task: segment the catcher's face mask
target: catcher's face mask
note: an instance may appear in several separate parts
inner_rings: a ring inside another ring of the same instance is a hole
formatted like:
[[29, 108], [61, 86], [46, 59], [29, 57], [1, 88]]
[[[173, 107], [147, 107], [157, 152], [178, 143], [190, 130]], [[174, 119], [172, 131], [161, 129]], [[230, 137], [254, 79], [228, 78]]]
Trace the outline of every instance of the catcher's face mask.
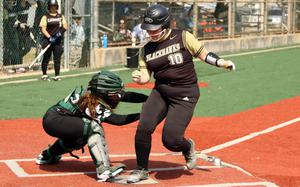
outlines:
[[109, 93], [105, 95], [103, 99], [112, 109], [116, 108], [119, 103], [120, 102], [122, 97], [121, 93], [121, 89], [120, 91], [112, 92]]

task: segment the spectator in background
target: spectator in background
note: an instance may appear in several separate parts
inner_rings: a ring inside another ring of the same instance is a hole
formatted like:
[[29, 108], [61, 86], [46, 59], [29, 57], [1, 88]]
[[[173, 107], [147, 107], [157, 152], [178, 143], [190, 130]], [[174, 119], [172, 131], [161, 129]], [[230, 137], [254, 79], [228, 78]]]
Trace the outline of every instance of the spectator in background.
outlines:
[[127, 27], [126, 23], [124, 19], [121, 19], [119, 24], [119, 28], [118, 28], [116, 33], [114, 35], [114, 41], [131, 41], [131, 32]]
[[178, 29], [176, 20], [177, 19], [173, 18], [170, 23], [170, 28], [173, 29]]
[[140, 23], [136, 25], [133, 29], [132, 34], [132, 42], [134, 46], [137, 40], [138, 39], [140, 43], [144, 43], [147, 38], [148, 36], [149, 38], [149, 36], [146, 30], [144, 30], [141, 28], [141, 24], [143, 20], [142, 17], [141, 17], [139, 21], [140, 21]]
[[71, 47], [70, 45], [71, 51], [71, 64], [75, 65], [78, 64], [79, 60], [80, 60], [82, 55], [82, 51], [83, 43], [85, 39], [85, 36], [84, 29], [81, 23], [81, 18], [80, 16], [76, 16], [75, 15], [73, 24], [71, 26]]
[[[31, 6], [35, 6], [36, 5], [32, 5], [26, 0], [20, 0], [17, 5], [16, 7], [18, 12], [17, 13], [17, 22], [16, 20], [17, 26], [18, 35], [19, 41], [20, 61], [21, 65], [23, 62], [23, 58], [31, 49], [34, 45], [34, 40], [33, 42], [34, 36], [32, 32], [31, 34], [32, 25], [29, 24], [30, 21], [28, 20], [32, 19], [32, 24], [34, 20], [34, 17], [29, 17], [29, 13], [30, 9], [32, 12]], [[23, 68], [19, 68], [20, 72], [25, 71], [25, 69]]]
[[[21, 61], [21, 57], [19, 49], [19, 37], [17, 29], [18, 25], [17, 16], [17, 7], [16, 9], [17, 1], [15, 0], [7, 0], [4, 2], [3, 19], [3, 24], [4, 32], [3, 30], [4, 42], [4, 55], [3, 53], [4, 66], [13, 65], [17, 65], [22, 63]], [[13, 69], [9, 69], [7, 73], [13, 73], [17, 70]]]

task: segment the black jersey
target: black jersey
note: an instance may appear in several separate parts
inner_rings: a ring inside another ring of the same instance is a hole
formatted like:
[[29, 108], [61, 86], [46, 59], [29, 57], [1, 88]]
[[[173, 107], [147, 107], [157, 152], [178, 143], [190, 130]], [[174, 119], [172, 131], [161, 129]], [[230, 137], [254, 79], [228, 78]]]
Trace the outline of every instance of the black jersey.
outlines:
[[47, 31], [51, 36], [59, 31], [62, 26], [63, 22], [63, 18], [61, 14], [56, 14], [55, 16], [50, 14], [47, 14], [46, 17], [47, 25], [46, 29]]
[[189, 85], [197, 83], [197, 77], [195, 71], [194, 65], [192, 60], [194, 56], [185, 47], [183, 39], [184, 34], [182, 30], [172, 30], [167, 38], [160, 42], [151, 42], [147, 43], [144, 47], [144, 57], [147, 67], [147, 69], [154, 73], [154, 77], [158, 83], [165, 83], [173, 85]]

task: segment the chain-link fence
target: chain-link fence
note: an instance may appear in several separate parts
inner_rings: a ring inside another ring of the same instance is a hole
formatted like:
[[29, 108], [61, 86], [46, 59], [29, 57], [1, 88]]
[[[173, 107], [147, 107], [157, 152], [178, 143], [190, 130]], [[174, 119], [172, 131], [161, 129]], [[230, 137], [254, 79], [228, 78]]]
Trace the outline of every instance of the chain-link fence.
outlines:
[[[1, 13], [0, 20], [0, 66], [3, 73], [21, 73], [34, 70], [40, 70], [43, 56], [37, 59], [37, 58], [42, 50], [41, 44], [43, 40], [43, 35], [41, 32], [39, 25], [42, 17], [48, 13], [47, 0], [0, 0]], [[68, 26], [67, 32], [64, 35], [64, 40], [63, 44], [64, 48], [64, 52], [61, 64], [62, 68], [67, 68], [86, 67], [89, 63], [89, 59], [91, 28], [91, 1], [65, 0], [58, 0], [59, 6], [59, 11], [66, 19]], [[53, 63], [51, 58], [50, 62], [49, 69], [53, 68]], [[36, 62], [33, 65], [32, 62]], [[33, 67], [30, 70], [29, 67]]]
[[[158, 2], [168, 7], [171, 14], [171, 28], [177, 28], [187, 30], [191, 32], [200, 39], [225, 38], [233, 38], [242, 37], [250, 35], [259, 35], [295, 33], [300, 31], [300, 0], [211, 0], [179, 1], [164, 1], [162, 0]], [[92, 49], [100, 47], [107, 43], [108, 47], [125, 46], [129, 46], [143, 42], [148, 34], [144, 31], [140, 32], [139, 26], [143, 13], [148, 6], [158, 1], [133, 0], [135, 1], [116, 0], [112, 1], [106, 0], [93, 0], [89, 1], [71, 0], [59, 0], [60, 8], [61, 13], [65, 16], [69, 28], [65, 34], [63, 59], [61, 64], [62, 68], [71, 69], [90, 66], [92, 53]], [[47, 13], [47, 0], [0, 0], [0, 64], [1, 72], [10, 73], [15, 73], [28, 71], [28, 67], [36, 58], [41, 51], [41, 43], [43, 36], [40, 30], [39, 25], [42, 16]], [[42, 57], [32, 67], [33, 70], [40, 70], [40, 64]], [[50, 69], [52, 64], [50, 60]]]
[[[251, 0], [201, 0], [199, 1], [159, 1], [159, 3], [168, 7], [172, 17], [171, 23], [171, 27], [183, 29], [192, 32], [201, 39], [237, 37], [248, 35], [270, 34], [300, 32], [300, 0], [291, 1], [285, 0], [272, 1], [262, 0], [249, 1]], [[145, 10], [153, 2], [137, 1], [125, 2], [121, 0], [111, 1], [103, 1], [99, 0], [99, 23], [98, 27], [100, 35], [107, 34], [109, 41], [109, 46], [127, 45], [125, 44], [132, 41], [129, 33], [135, 32], [135, 26], [139, 24], [140, 18]]]

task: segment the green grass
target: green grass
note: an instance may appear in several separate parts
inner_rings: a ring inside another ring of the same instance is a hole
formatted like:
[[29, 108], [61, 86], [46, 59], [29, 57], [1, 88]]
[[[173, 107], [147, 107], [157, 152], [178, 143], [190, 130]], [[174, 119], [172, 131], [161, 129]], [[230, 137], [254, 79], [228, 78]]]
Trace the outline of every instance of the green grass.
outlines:
[[[221, 116], [239, 112], [268, 104], [284, 99], [300, 95], [300, 64], [299, 60], [300, 56], [300, 51], [299, 48], [292, 49], [234, 57], [229, 58], [235, 62], [237, 70], [234, 72], [229, 72], [223, 69], [214, 67], [203, 63], [195, 62], [199, 81], [206, 82], [210, 85], [205, 88], [200, 88], [201, 96], [195, 111], [195, 116]], [[42, 117], [47, 108], [54, 104], [60, 99], [66, 96], [74, 87], [82, 85], [86, 87], [91, 75], [83, 75], [78, 77], [66, 78], [59, 82], [48, 82], [38, 81], [27, 83], [2, 85], [0, 88], [0, 119], [29, 118], [33, 117], [38, 118]], [[122, 103], [115, 112], [124, 113], [136, 112], [140, 110], [141, 104], [132, 104]], [[132, 70], [127, 70], [118, 72], [118, 73], [125, 83], [131, 82], [130, 74]], [[62, 75], [85, 72], [89, 70], [79, 70], [65, 73]], [[136, 91], [149, 94], [151, 90], [136, 90]], [[14, 79], [2, 80], [0, 82], [10, 81]], [[16, 78], [20, 80], [26, 78]], [[25, 77], [28, 79], [33, 77]]]

